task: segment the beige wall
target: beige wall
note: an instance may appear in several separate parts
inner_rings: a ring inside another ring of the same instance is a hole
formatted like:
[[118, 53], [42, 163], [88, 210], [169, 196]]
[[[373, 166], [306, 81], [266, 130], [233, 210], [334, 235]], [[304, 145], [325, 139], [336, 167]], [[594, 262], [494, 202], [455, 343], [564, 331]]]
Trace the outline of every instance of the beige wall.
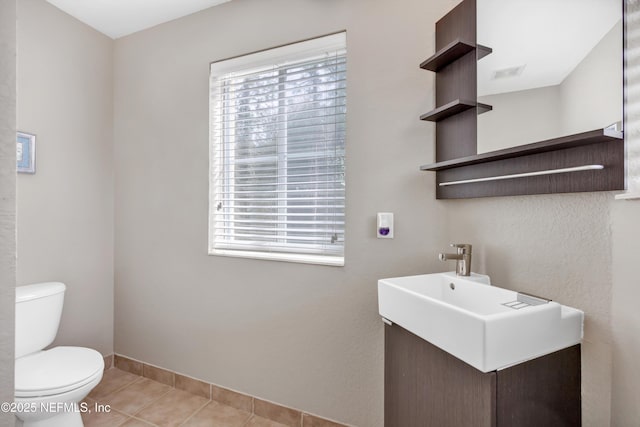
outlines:
[[640, 235], [638, 221], [640, 217], [640, 201], [618, 201], [612, 213], [613, 225], [613, 278], [612, 311], [613, 349], [612, 426], [617, 427], [636, 426], [640, 421], [640, 371], [637, 366], [640, 353], [640, 311], [637, 304], [640, 299], [640, 289], [638, 275], [638, 254], [640, 254]]
[[[16, 37], [16, 7], [15, 0], [0, 0], [0, 326], [0, 402], [9, 402], [13, 400], [14, 384], [14, 319], [16, 274], [15, 269], [15, 250], [16, 246], [15, 217], [16, 207], [15, 203], [16, 131], [15, 43]], [[14, 414], [0, 412], [0, 426], [5, 427], [13, 426], [15, 419]]]
[[[420, 113], [433, 108], [433, 74], [420, 70], [418, 64], [433, 51], [434, 24], [456, 1], [403, 0], [401, 4], [380, 0], [271, 0], [239, 0], [115, 41], [116, 301], [116, 352], [303, 410], [364, 427], [382, 426], [383, 402], [383, 328], [377, 310], [377, 278], [425, 272], [448, 267], [437, 262], [437, 252], [445, 240], [441, 213], [434, 199], [434, 176], [419, 172], [418, 165], [432, 161], [434, 125], [417, 120]], [[207, 256], [208, 169], [208, 62], [346, 29], [348, 46], [348, 91], [346, 267], [342, 268]], [[380, 211], [395, 211], [395, 240], [375, 239], [375, 214]]]
[[19, 285], [42, 281], [62, 281], [68, 285], [62, 320], [56, 344], [90, 346], [107, 355], [113, 351], [113, 194], [112, 147], [113, 90], [112, 81], [112, 40], [65, 14], [43, 0], [19, 0], [18, 5], [18, 130], [37, 134], [36, 175], [18, 175], [18, 249], [17, 280]]

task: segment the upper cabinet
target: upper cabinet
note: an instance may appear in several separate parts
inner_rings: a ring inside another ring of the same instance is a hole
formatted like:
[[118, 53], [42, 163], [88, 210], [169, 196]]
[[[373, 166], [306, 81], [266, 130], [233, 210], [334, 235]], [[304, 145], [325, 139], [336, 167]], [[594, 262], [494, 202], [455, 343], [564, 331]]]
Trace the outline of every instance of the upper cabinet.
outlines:
[[436, 53], [421, 63], [420, 68], [436, 72], [436, 104], [434, 109], [421, 115], [421, 119], [436, 122], [436, 163], [422, 166], [422, 170], [436, 171], [437, 197], [441, 199], [589, 191], [624, 190], [624, 144], [621, 129], [623, 114], [623, 4], [617, 0], [465, 0], [436, 23]]

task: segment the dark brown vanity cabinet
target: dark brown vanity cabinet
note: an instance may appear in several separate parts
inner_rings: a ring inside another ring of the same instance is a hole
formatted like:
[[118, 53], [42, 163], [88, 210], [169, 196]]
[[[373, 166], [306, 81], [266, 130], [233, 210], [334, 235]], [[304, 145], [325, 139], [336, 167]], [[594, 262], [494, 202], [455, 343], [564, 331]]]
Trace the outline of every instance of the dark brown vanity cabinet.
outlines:
[[580, 364], [580, 344], [560, 351], [501, 370], [484, 373], [463, 362], [397, 325], [385, 325], [385, 427], [572, 427], [581, 425]]

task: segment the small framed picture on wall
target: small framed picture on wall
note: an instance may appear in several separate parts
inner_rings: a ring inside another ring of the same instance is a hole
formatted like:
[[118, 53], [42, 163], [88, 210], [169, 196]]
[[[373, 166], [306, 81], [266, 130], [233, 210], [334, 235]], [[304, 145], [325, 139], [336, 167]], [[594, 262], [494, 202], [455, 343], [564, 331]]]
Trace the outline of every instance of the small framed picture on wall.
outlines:
[[35, 143], [36, 137], [35, 135], [22, 132], [17, 132], [17, 172], [22, 173], [28, 173], [35, 174], [35, 150], [36, 148]]

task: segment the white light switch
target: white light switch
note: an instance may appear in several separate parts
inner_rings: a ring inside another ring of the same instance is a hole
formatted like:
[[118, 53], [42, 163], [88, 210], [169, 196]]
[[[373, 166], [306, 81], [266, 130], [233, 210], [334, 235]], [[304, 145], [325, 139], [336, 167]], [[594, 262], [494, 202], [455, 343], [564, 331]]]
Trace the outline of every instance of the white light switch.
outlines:
[[376, 232], [378, 238], [390, 239], [394, 237], [394, 214], [387, 212], [381, 212], [377, 214], [377, 228]]

